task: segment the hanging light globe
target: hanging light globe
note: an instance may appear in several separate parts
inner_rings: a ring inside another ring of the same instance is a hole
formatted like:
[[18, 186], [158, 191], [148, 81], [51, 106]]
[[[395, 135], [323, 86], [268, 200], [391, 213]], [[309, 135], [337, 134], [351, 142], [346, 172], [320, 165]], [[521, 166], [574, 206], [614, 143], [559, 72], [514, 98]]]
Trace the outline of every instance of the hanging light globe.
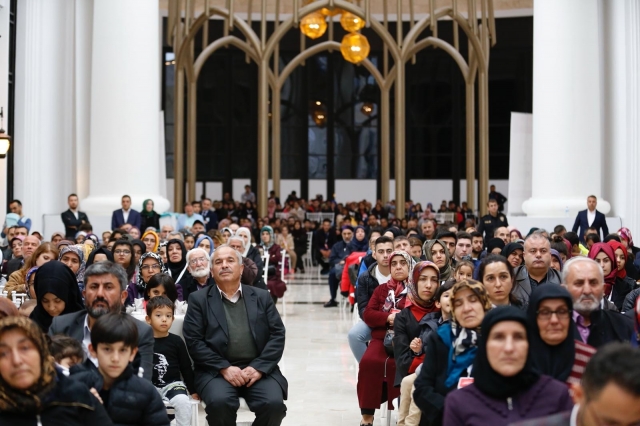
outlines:
[[354, 32], [346, 35], [343, 37], [340, 48], [342, 54], [345, 60], [352, 63], [357, 64], [361, 62], [368, 57], [370, 50], [370, 46], [366, 37], [359, 33]]
[[356, 32], [364, 28], [365, 24], [365, 20], [350, 12], [344, 11], [341, 17], [340, 22], [345, 31], [350, 32]]
[[300, 29], [303, 34], [308, 37], [312, 39], [316, 39], [322, 36], [325, 32], [327, 28], [326, 18], [319, 12], [313, 12], [303, 17], [300, 23]]
[[344, 13], [340, 8], [335, 8], [335, 7], [330, 9], [328, 8], [322, 8], [320, 11], [323, 15], [328, 17], [330, 16], [334, 16]]

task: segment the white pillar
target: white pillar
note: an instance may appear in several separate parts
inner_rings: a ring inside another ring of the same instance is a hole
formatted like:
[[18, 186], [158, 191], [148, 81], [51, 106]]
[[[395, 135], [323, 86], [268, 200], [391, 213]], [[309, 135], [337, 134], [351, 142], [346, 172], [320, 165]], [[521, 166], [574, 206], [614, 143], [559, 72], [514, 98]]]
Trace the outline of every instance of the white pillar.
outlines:
[[150, 198], [154, 199], [156, 212], [165, 212], [170, 202], [161, 196], [160, 185], [164, 185], [166, 178], [159, 173], [158, 153], [161, 61], [158, 41], [159, 9], [158, 0], [133, 1], [129, 0], [94, 0], [92, 76], [91, 84], [90, 175], [89, 197], [80, 204], [89, 213], [106, 215], [120, 207], [121, 195], [126, 194], [131, 195], [134, 209], [140, 210], [143, 199]]
[[609, 203], [602, 199], [602, 150], [600, 84], [598, 0], [535, 0], [534, 5], [534, 60], [532, 197], [523, 203], [523, 211], [530, 216], [559, 217], [565, 216], [567, 207], [569, 216], [574, 217], [577, 211], [585, 209], [587, 196], [592, 194], [598, 196], [598, 210], [607, 214], [610, 209]]
[[[73, 183], [73, 125], [74, 119], [72, 98], [74, 90], [74, 3], [66, 0], [49, 0], [45, 1], [18, 1], [16, 47], [16, 98], [15, 103], [14, 160], [15, 169], [14, 178], [15, 197], [22, 201], [24, 214], [32, 219], [32, 230], [43, 231], [43, 214], [58, 214], [66, 208], [66, 196], [75, 189]], [[61, 222], [58, 230], [63, 230]]]
[[[640, 171], [637, 166], [640, 162], [640, 119], [640, 83], [638, 79], [638, 70], [640, 70], [640, 3], [636, 0], [626, 0], [625, 20], [626, 34], [627, 39], [626, 46], [626, 139], [627, 154], [625, 163], [620, 165], [625, 168], [622, 174], [628, 185], [626, 193], [627, 195], [626, 212], [624, 216], [623, 225], [629, 228], [637, 235], [640, 231]], [[618, 169], [610, 171], [611, 174], [618, 173]]]
[[[9, 2], [4, 2], [3, 6], [0, 10], [0, 79], [3, 83], [0, 87], [0, 106], [4, 112], [4, 128], [6, 131], [9, 118], [8, 101], [8, 83], [9, 77], [8, 73], [9, 69], [10, 11]], [[6, 191], [7, 187], [7, 158], [0, 160], [0, 206], [2, 211], [7, 205], [7, 195]], [[10, 149], [14, 149], [13, 145]]]

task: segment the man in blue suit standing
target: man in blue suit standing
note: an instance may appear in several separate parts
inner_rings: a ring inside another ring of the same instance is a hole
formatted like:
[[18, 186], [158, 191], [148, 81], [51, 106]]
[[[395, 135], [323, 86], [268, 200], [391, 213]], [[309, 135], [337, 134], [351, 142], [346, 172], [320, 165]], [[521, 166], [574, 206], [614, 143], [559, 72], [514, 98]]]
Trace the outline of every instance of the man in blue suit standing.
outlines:
[[[579, 237], [584, 244], [584, 235], [588, 227], [596, 228], [602, 240], [609, 234], [608, 225], [607, 227], [606, 219], [604, 214], [596, 210], [597, 202], [596, 196], [590, 195], [587, 200], [588, 210], [579, 211], [572, 229], [573, 232], [577, 232], [580, 228]], [[603, 234], [600, 234], [601, 230]]]
[[131, 208], [131, 199], [129, 195], [124, 195], [121, 200], [122, 208], [114, 211], [112, 215], [111, 225], [111, 229], [114, 230], [119, 228], [126, 223], [128, 223], [138, 228], [141, 232], [145, 232], [141, 228], [141, 216], [139, 212]]

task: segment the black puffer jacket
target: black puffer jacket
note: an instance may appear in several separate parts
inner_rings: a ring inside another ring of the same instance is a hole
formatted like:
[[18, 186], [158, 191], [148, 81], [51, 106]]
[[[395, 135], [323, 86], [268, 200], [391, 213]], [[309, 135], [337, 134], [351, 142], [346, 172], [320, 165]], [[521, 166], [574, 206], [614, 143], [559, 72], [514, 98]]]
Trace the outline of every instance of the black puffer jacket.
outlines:
[[255, 287], [266, 290], [267, 288], [263, 275], [264, 271], [264, 265], [260, 251], [254, 246], [250, 247], [246, 257], [253, 261], [256, 265], [258, 270], [257, 276], [252, 284]]
[[356, 301], [358, 305], [359, 315], [362, 320], [363, 318], [364, 311], [375, 290], [379, 284], [375, 276], [375, 269], [378, 263], [373, 263], [365, 273], [361, 274], [358, 280], [356, 294]]
[[112, 426], [113, 424], [106, 411], [85, 385], [67, 378], [59, 372], [58, 377], [58, 383], [45, 400], [44, 408], [40, 413], [0, 412], [0, 425], [23, 426], [37, 426], [39, 421], [42, 426]]
[[627, 294], [624, 301], [621, 311], [623, 313], [633, 311], [635, 311], [635, 304], [637, 299], [640, 294], [640, 288], [637, 288]]
[[[170, 422], [163, 402], [156, 388], [148, 381], [136, 376], [130, 364], [114, 383], [109, 392], [108, 401], [105, 401], [105, 408], [115, 426], [169, 426]], [[104, 384], [102, 376], [91, 360], [87, 360], [83, 365], [72, 367], [70, 379], [83, 384], [90, 388], [95, 388], [100, 393]], [[91, 426], [95, 425], [87, 423]]]

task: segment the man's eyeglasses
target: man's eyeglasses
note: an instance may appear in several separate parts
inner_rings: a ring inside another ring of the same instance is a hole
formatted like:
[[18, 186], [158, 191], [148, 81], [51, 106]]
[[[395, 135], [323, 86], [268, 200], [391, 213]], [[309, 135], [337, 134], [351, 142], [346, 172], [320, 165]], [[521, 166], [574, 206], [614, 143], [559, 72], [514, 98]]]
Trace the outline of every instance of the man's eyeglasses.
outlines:
[[141, 270], [160, 270], [161, 268], [159, 264], [146, 264], [148, 265], [143, 265], [141, 266]]
[[556, 315], [558, 319], [567, 319], [571, 313], [572, 311], [568, 309], [564, 308], [553, 311], [549, 310], [538, 310], [537, 313], [538, 318], [545, 320], [550, 320], [553, 314], [555, 314]]
[[131, 251], [129, 250], [117, 250], [113, 252], [115, 253], [113, 254], [118, 255], [130, 255], [131, 253]]
[[195, 265], [199, 263], [205, 264], [207, 263], [207, 259], [203, 257], [199, 258], [191, 259], [189, 262], [190, 265]]

